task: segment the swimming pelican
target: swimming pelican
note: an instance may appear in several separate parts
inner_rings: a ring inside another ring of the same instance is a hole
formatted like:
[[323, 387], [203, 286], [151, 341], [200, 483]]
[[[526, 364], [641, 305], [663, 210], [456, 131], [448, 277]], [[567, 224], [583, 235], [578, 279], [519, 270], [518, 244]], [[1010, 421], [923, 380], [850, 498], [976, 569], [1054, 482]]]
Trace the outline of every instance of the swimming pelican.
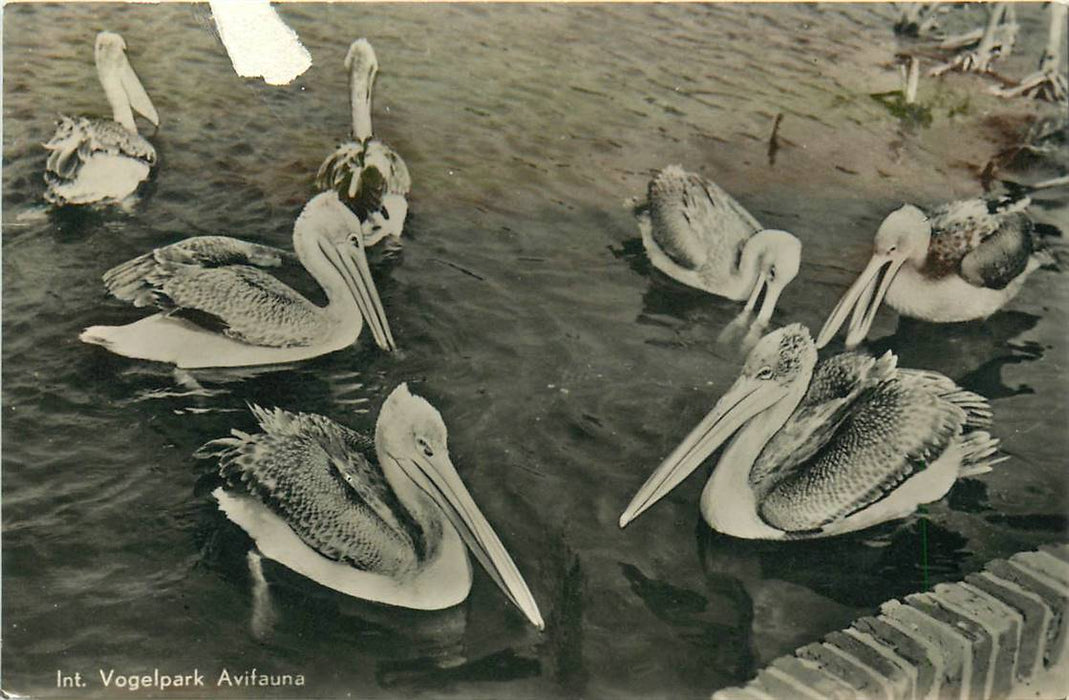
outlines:
[[1024, 212], [1031, 202], [1026, 196], [993, 199], [977, 198], [949, 203], [936, 208], [929, 217], [916, 207], [908, 204], [888, 215], [877, 230], [871, 261], [837, 304], [818, 335], [817, 347], [826, 346], [853, 310], [845, 346], [853, 348], [867, 336], [884, 295], [891, 306], [903, 315], [934, 322], [957, 322], [986, 318], [1003, 306], [1019, 292], [1027, 277], [1045, 261], [1046, 252], [1037, 252], [1034, 240], [1036, 226]]
[[249, 534], [262, 554], [330, 589], [355, 597], [401, 607], [433, 611], [453, 606], [468, 598], [472, 574], [464, 543], [507, 596], [539, 630], [545, 626], [536, 602], [509, 554], [467, 491], [449, 457], [446, 426], [436, 408], [401, 384], [390, 393], [380, 411], [373, 440], [319, 415], [251, 407], [263, 432], [251, 435], [235, 430], [233, 436], [208, 443], [197, 453], [199, 457], [218, 456], [225, 485], [212, 492], [226, 516]]
[[349, 69], [352, 118], [352, 140], [342, 144], [321, 165], [316, 176], [316, 187], [321, 191], [334, 189], [360, 218], [366, 245], [371, 246], [389, 235], [399, 240], [407, 213], [407, 195], [412, 185], [407, 166], [396, 152], [373, 135], [371, 121], [371, 94], [378, 67], [377, 59], [370, 42], [363, 38], [352, 42], [345, 59], [345, 66]]
[[897, 358], [889, 352], [877, 359], [854, 352], [835, 356], [816, 366], [817, 350], [807, 329], [795, 323], [762, 337], [748, 357], [739, 378], [703, 420], [663, 462], [640, 489], [619, 520], [622, 528], [687, 477], [723, 443], [729, 442], [701, 495], [701, 515], [714, 530], [739, 538], [790, 539], [823, 537], [854, 531], [911, 514], [921, 504], [941, 499], [959, 477], [987, 472], [1000, 459], [992, 459], [999, 442], [983, 430], [992, 418], [986, 398], [963, 390], [938, 373], [896, 368]]
[[153, 251], [111, 269], [103, 277], [109, 293], [136, 306], [157, 306], [161, 312], [124, 326], [94, 326], [86, 329], [79, 338], [124, 356], [171, 363], [181, 368], [228, 367], [294, 362], [335, 351], [354, 344], [366, 319], [378, 346], [386, 351], [396, 348], [367, 263], [358, 220], [331, 192], [318, 194], [304, 208], [294, 225], [293, 242], [299, 260], [325, 291], [329, 303], [321, 308], [267, 273], [250, 265], [269, 266], [281, 264], [282, 251], [223, 236], [194, 237]]
[[157, 161], [155, 148], [145, 138], [138, 134], [133, 112], [137, 112], [158, 127], [159, 119], [157, 112], [126, 56], [126, 44], [120, 35], [109, 32], [99, 32], [95, 44], [95, 61], [99, 78], [113, 112], [113, 120], [61, 115], [55, 135], [43, 146], [50, 152], [46, 164], [45, 179], [48, 185], [45, 198], [53, 204], [86, 204], [104, 201], [120, 201], [132, 194], [147, 177]]
[[674, 165], [661, 170], [648, 185], [648, 200], [636, 209], [643, 243], [652, 264], [667, 275], [687, 285], [734, 300], [747, 299], [746, 312], [753, 311], [764, 289], [764, 299], [756, 320], [762, 324], [768, 324], [781, 292], [797, 274], [800, 263], [801, 245], [797, 238], [784, 231], [765, 229], [727, 193], [715, 184]]

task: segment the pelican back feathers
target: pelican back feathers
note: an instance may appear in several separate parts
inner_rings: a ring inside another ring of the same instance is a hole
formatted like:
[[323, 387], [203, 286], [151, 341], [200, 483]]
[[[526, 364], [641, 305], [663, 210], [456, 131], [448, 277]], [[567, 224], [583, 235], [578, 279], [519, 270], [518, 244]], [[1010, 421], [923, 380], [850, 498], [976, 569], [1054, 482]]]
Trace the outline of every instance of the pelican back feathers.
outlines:
[[815, 370], [808, 389], [791, 419], [766, 445], [753, 465], [749, 477], [751, 487], [759, 494], [763, 494], [788, 474], [800, 469], [822, 449], [840, 428], [853, 409], [854, 403], [862, 391], [887, 379], [895, 372], [897, 358], [889, 352], [878, 359], [859, 353], [846, 353], [826, 359]]
[[763, 227], [726, 192], [714, 183], [686, 171], [676, 164], [663, 169], [651, 181], [648, 188], [648, 211], [653, 239], [671, 260], [687, 269], [699, 269], [711, 261], [720, 260], [728, 267], [736, 263], [743, 243]]
[[272, 276], [240, 262], [271, 266], [279, 264], [284, 254], [278, 250], [221, 236], [194, 238], [155, 250], [111, 269], [104, 276], [104, 282], [110, 294], [138, 306], [155, 306], [169, 313], [186, 312], [196, 315], [198, 324], [207, 327], [217, 326], [226, 336], [243, 342], [266, 347], [289, 347], [308, 346], [320, 341], [331, 333], [333, 325], [323, 310]]
[[75, 187], [75, 183], [85, 166], [95, 157], [125, 158], [140, 164], [146, 172], [157, 165], [157, 154], [151, 143], [138, 134], [111, 120], [61, 115], [55, 133], [50, 140], [43, 145], [48, 152], [44, 177], [48, 187], [44, 197], [53, 204], [82, 203]]
[[343, 143], [322, 163], [316, 175], [316, 188], [320, 191], [334, 190], [364, 222], [370, 215], [381, 207], [383, 198], [390, 194], [406, 196], [411, 189], [411, 180], [406, 164], [397, 153], [375, 138], [370, 138], [360, 143], [352, 142]]
[[429, 546], [429, 538], [399, 504], [376, 461], [369, 459], [370, 439], [322, 416], [251, 407], [263, 432], [253, 435], [233, 430], [232, 437], [210, 442], [197, 453], [200, 457], [217, 456], [220, 474], [229, 489], [255, 497], [284, 521], [310, 547], [323, 556], [369, 572], [400, 578], [415, 573]]
[[[788, 533], [805, 533], [835, 528], [836, 524], [877, 504], [896, 490], [903, 482], [936, 464], [954, 446], [962, 447], [962, 459], [948, 483], [960, 475], [985, 471], [999, 443], [978, 428], [988, 426], [991, 416], [986, 398], [958, 388], [952, 381], [936, 373], [896, 369], [894, 356], [889, 353], [876, 360], [852, 353], [826, 360], [819, 368], [798, 412], [773, 438], [759, 457], [750, 478], [758, 496], [761, 519]], [[933, 500], [943, 493], [932, 493]]]
[[156, 249], [112, 268], [104, 273], [103, 280], [108, 292], [117, 298], [140, 307], [156, 305], [159, 300], [156, 290], [148, 281], [159, 265], [170, 263], [216, 267], [237, 264], [246, 264], [261, 267], [277, 267], [293, 255], [285, 251], [224, 236], [211, 235], [188, 238], [173, 244]]
[[936, 209], [930, 217], [932, 236], [924, 272], [934, 277], [957, 273], [972, 286], [1003, 290], [1025, 271], [1035, 248], [1033, 222], [1025, 212], [1030, 203], [1029, 197], [1003, 197], [998, 199], [978, 198], [948, 203]]

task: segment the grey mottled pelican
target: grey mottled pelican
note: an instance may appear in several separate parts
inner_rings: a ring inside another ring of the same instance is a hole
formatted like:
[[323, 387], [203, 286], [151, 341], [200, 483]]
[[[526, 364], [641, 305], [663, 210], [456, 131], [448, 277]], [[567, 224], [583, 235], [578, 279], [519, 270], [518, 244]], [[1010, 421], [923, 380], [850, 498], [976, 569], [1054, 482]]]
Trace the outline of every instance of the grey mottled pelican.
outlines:
[[373, 440], [321, 416], [252, 407], [263, 433], [251, 435], [235, 430], [232, 437], [209, 442], [197, 455], [218, 455], [225, 485], [213, 493], [226, 516], [247, 532], [263, 555], [320, 584], [347, 595], [401, 607], [434, 610], [455, 606], [467, 598], [473, 578], [465, 543], [501, 589], [538, 629], [545, 627], [536, 602], [509, 554], [467, 491], [449, 457], [446, 426], [436, 408], [401, 384], [385, 399], [378, 418]]
[[360, 218], [366, 245], [373, 245], [388, 235], [400, 239], [407, 213], [407, 196], [412, 184], [406, 164], [395, 151], [373, 135], [371, 119], [371, 95], [379, 64], [370, 42], [362, 38], [352, 42], [345, 59], [345, 65], [349, 71], [352, 118], [352, 140], [342, 144], [321, 165], [316, 176], [316, 187], [320, 190], [335, 190]]
[[963, 390], [938, 373], [896, 368], [896, 357], [889, 352], [878, 359], [855, 353], [837, 355], [817, 365], [817, 351], [807, 329], [795, 323], [762, 337], [748, 357], [740, 377], [702, 421], [664, 461], [640, 489], [619, 520], [621, 528], [647, 509], [695, 470], [722, 444], [728, 443], [701, 495], [701, 515], [714, 530], [739, 538], [788, 539], [824, 537], [854, 531], [911, 514], [921, 504], [941, 499], [959, 477], [987, 472], [994, 463], [998, 442], [983, 430], [992, 418], [986, 398]]
[[299, 260], [325, 291], [329, 303], [321, 308], [258, 267], [278, 265], [285, 252], [223, 236], [194, 237], [155, 250], [109, 270], [104, 276], [105, 285], [113, 296], [138, 306], [156, 306], [161, 312], [124, 326], [95, 326], [85, 329], [79, 339], [128, 357], [172, 363], [182, 368], [250, 366], [298, 361], [342, 349], [355, 343], [366, 320], [380, 349], [396, 349], [365, 255], [358, 221], [333, 192], [319, 194], [305, 206], [294, 226], [293, 243]]
[[891, 213], [882, 222], [875, 237], [874, 252], [870, 262], [834, 308], [817, 338], [818, 348], [827, 344], [852, 312], [845, 346], [853, 347], [866, 338], [884, 296], [889, 305], [905, 316], [943, 323], [987, 318], [1018, 294], [1028, 276], [1050, 258], [1036, 246], [1036, 226], [1024, 211], [1031, 202], [1026, 196], [962, 200], [939, 206], [928, 216], [915, 206], [907, 205]]
[[727, 193], [715, 184], [674, 165], [661, 170], [649, 184], [647, 201], [636, 209], [643, 243], [652, 264], [664, 273], [682, 283], [733, 300], [747, 300], [745, 311], [753, 311], [764, 290], [764, 298], [756, 319], [761, 324], [768, 324], [781, 292], [797, 274], [800, 265], [801, 245], [796, 237], [784, 231], [765, 229]]
[[113, 120], [61, 115], [56, 132], [44, 146], [50, 152], [46, 164], [45, 179], [48, 187], [44, 198], [55, 204], [87, 204], [105, 201], [120, 201], [131, 195], [149, 175], [157, 161], [155, 147], [138, 133], [134, 118], [134, 110], [158, 127], [159, 118], [155, 108], [125, 55], [126, 45], [121, 35], [102, 31], [96, 37], [95, 60], [99, 78], [113, 112]]

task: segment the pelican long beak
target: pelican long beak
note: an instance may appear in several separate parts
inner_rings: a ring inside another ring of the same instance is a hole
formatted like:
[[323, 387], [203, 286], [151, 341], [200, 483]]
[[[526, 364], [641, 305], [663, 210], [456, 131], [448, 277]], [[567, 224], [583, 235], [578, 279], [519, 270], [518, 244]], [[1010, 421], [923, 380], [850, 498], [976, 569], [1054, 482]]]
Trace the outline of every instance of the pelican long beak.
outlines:
[[487, 572], [506, 595], [539, 630], [544, 629], [544, 621], [531, 592], [511, 557], [465, 487], [447, 454], [437, 454], [433, 456], [417, 453], [402, 459], [395, 459], [400, 466], [442, 510]]
[[905, 257], [896, 257], [878, 254], [873, 256], [866, 267], [836, 305], [821, 330], [816, 342], [817, 348], [822, 348], [833, 338], [848, 316], [852, 314], [851, 322], [845, 343], [847, 348], [852, 348], [859, 344], [867, 335], [880, 305], [891, 283], [905, 261]]
[[332, 248], [329, 244], [321, 246], [324, 253], [340, 273], [356, 302], [361, 314], [366, 321], [378, 346], [383, 350], [390, 351], [396, 350], [396, 345], [391, 333], [384, 309], [372, 277], [362, 243], [356, 246], [344, 243]]
[[750, 295], [744, 308], [744, 312], [752, 313], [761, 294], [762, 289], [765, 287], [767, 280], [764, 272], [759, 272]]
[[769, 279], [767, 273], [761, 272], [758, 276], [745, 309], [747, 311], [753, 311], [763, 288], [764, 292], [764, 299], [756, 318], [756, 322], [767, 326], [775, 309], [779, 297], [784, 286]]
[[157, 111], [125, 54], [123, 53], [118, 75], [120, 84], [132, 108], [156, 126], [160, 125]]
[[707, 415], [658, 467], [638, 491], [619, 519], [619, 527], [624, 527], [663, 497], [701, 465], [710, 455], [750, 420], [782, 399], [787, 391], [774, 382], [741, 376]]

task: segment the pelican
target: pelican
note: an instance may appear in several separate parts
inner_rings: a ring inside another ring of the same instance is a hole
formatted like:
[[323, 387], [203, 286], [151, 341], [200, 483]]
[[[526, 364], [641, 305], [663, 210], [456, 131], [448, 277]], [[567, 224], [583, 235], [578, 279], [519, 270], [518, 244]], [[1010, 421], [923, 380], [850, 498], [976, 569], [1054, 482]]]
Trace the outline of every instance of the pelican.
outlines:
[[158, 249], [113, 268], [104, 275], [105, 286], [113, 296], [138, 306], [156, 306], [161, 312], [124, 326], [91, 326], [79, 336], [83, 342], [101, 345], [114, 353], [128, 357], [171, 363], [181, 368], [230, 367], [293, 362], [332, 352], [354, 344], [366, 319], [379, 348], [393, 351], [395, 344], [367, 263], [359, 223], [333, 192], [319, 194], [306, 205], [294, 225], [293, 243], [299, 260], [325, 291], [329, 303], [321, 308], [258, 267], [277, 266], [285, 252], [223, 236], [195, 237]]
[[350, 596], [400, 607], [428, 610], [446, 609], [465, 601], [470, 590], [472, 574], [465, 543], [501, 589], [538, 630], [545, 625], [532, 594], [509, 554], [467, 491], [449, 457], [446, 426], [437, 410], [402, 383], [388, 395], [378, 416], [373, 440], [319, 415], [251, 408], [263, 432], [251, 435], [234, 430], [231, 437], [211, 441], [196, 453], [201, 457], [218, 456], [224, 485], [212, 492], [224, 514], [249, 534], [263, 555], [324, 586]]
[[363, 38], [352, 42], [345, 59], [345, 66], [349, 70], [352, 119], [352, 140], [342, 144], [321, 165], [316, 176], [316, 186], [320, 191], [335, 190], [360, 218], [366, 245], [371, 246], [387, 236], [399, 240], [407, 213], [407, 195], [412, 184], [406, 164], [397, 153], [373, 135], [371, 121], [371, 94], [378, 67], [377, 59], [370, 42]]
[[44, 178], [48, 186], [45, 196], [46, 200], [57, 205], [95, 203], [105, 201], [121, 201], [134, 192], [147, 177], [158, 160], [153, 145], [138, 133], [134, 118], [134, 110], [158, 127], [159, 119], [157, 112], [126, 56], [126, 44], [120, 35], [110, 32], [99, 32], [95, 44], [95, 61], [99, 78], [113, 112], [112, 120], [61, 115], [56, 132], [44, 146], [49, 151]]
[[953, 202], [936, 208], [929, 217], [915, 206], [906, 205], [886, 216], [875, 235], [874, 254], [864, 270], [834, 308], [819, 334], [816, 345], [824, 348], [853, 311], [846, 341], [847, 348], [855, 347], [867, 336], [884, 295], [892, 307], [905, 316], [942, 323], [984, 319], [1002, 307], [1019, 292], [1028, 276], [1048, 259], [1046, 251], [1037, 251], [1035, 242], [1036, 226], [1024, 212], [1031, 202], [1026, 196], [993, 199], [977, 198]]
[[745, 313], [753, 311], [764, 290], [764, 299], [756, 320], [761, 324], [768, 324], [780, 294], [796, 275], [800, 264], [801, 245], [796, 237], [784, 231], [765, 229], [727, 193], [715, 184], [674, 165], [661, 170], [649, 184], [647, 201], [635, 208], [643, 243], [652, 264], [664, 273], [682, 283], [733, 300], [746, 300]]
[[877, 359], [853, 352], [835, 356], [817, 366], [817, 349], [806, 328], [795, 323], [763, 336], [748, 356], [740, 377], [701, 422], [663, 462], [639, 490], [618, 521], [623, 528], [693, 472], [722, 444], [728, 443], [702, 493], [700, 502], [703, 518], [715, 530], [739, 538], [780, 540], [823, 537], [855, 531], [911, 514], [921, 504], [935, 501], [947, 493], [958, 477], [985, 473], [1000, 459], [992, 459], [999, 442], [983, 430], [992, 418], [986, 398], [961, 389], [938, 373], [896, 368], [897, 358], [889, 352]]

